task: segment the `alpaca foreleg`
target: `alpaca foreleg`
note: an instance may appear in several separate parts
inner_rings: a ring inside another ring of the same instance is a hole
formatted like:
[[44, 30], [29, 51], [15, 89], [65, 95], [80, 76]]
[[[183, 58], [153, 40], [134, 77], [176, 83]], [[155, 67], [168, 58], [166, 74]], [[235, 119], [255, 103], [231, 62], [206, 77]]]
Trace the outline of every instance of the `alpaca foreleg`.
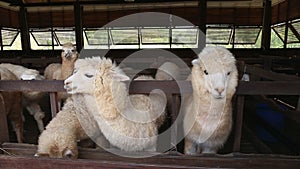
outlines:
[[193, 155], [197, 153], [197, 144], [195, 143], [191, 140], [187, 138], [185, 138], [184, 149], [184, 154]]
[[30, 104], [26, 106], [26, 108], [31, 115], [33, 116], [37, 123], [37, 125], [39, 129], [39, 130], [41, 133], [44, 129], [43, 118], [45, 117], [45, 113], [41, 110], [40, 106], [36, 103], [30, 103]]

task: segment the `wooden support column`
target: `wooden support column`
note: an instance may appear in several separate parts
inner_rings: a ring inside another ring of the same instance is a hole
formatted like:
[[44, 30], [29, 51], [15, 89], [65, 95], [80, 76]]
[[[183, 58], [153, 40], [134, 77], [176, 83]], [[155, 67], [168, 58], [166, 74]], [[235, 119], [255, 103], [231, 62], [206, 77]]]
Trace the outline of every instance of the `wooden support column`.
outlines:
[[30, 38], [28, 26], [27, 17], [27, 9], [23, 6], [20, 7], [19, 17], [20, 21], [21, 37], [22, 50], [26, 52], [27, 53], [31, 52], [30, 51]]
[[75, 31], [76, 41], [76, 45], [77, 51], [79, 51], [80, 52], [83, 46], [83, 34], [82, 29], [83, 31], [82, 26], [82, 8], [78, 0], [74, 5], [74, 9], [75, 25]]
[[288, 48], [287, 47], [288, 34], [289, 20], [289, 12], [290, 8], [289, 5], [289, 1], [286, 1], [286, 5], [287, 3], [286, 8], [286, 12], [285, 23], [285, 27], [284, 42], [284, 49]]
[[198, 43], [198, 47], [199, 53], [206, 45], [206, 20], [207, 4], [207, 0], [200, 0], [198, 1], [199, 15], [199, 29], [200, 33], [199, 31]]
[[239, 152], [240, 150], [241, 139], [242, 133], [243, 118], [244, 104], [244, 96], [239, 95], [238, 97], [237, 95], [237, 103], [236, 108], [237, 106], [235, 122], [235, 127], [234, 132], [235, 132], [234, 136], [233, 151], [234, 152]]
[[272, 4], [271, 0], [264, 0], [263, 5], [264, 9], [263, 18], [262, 37], [262, 41], [261, 46], [264, 50], [268, 50], [270, 49], [271, 33], [271, 19], [272, 13], [271, 8], [272, 8], [271, 4]]
[[58, 104], [58, 99], [57, 92], [51, 92], [49, 93], [50, 97], [50, 101], [51, 111], [52, 118], [54, 118], [59, 111], [60, 108]]
[[4, 104], [4, 100], [2, 96], [2, 94], [0, 94], [0, 147], [3, 142], [9, 142], [9, 136], [8, 129], [7, 118]]

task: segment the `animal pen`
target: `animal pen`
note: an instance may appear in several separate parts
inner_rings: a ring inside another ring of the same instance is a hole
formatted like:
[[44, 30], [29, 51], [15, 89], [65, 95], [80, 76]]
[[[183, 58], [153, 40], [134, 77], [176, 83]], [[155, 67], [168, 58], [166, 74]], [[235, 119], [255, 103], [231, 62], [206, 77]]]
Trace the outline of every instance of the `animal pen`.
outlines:
[[[295, 43], [300, 44], [299, 20], [300, 16], [299, 9], [294, 9], [300, 2], [296, 0], [280, 0], [275, 4], [268, 0], [259, 1], [261, 6], [243, 8], [242, 4], [247, 2], [255, 6], [255, 1], [215, 1], [211, 0], [197, 1], [168, 1], [164, 2], [152, 0], [148, 2], [142, 0], [134, 2], [120, 1], [96, 1], [80, 0], [58, 1], [54, 0], [42, 1], [24, 0], [11, 2], [1, 1], [4, 5], [0, 12], [12, 18], [16, 15], [14, 7], [19, 7], [18, 13], [20, 31], [22, 50], [5, 50], [5, 43], [4, 38], [0, 38], [0, 62], [19, 64], [42, 71], [49, 63], [61, 63], [60, 52], [54, 42], [58, 39], [59, 31], [53, 26], [48, 30], [48, 22], [33, 14], [46, 15], [51, 15], [51, 24], [65, 27], [74, 26], [75, 41], [78, 51], [83, 48], [84, 38], [89, 30], [98, 26], [92, 15], [100, 14], [105, 16], [99, 22], [105, 23], [124, 15], [140, 12], [163, 12], [181, 16], [196, 24], [200, 30], [206, 30], [207, 35], [221, 23], [228, 26], [221, 26], [223, 31], [228, 28], [232, 29], [231, 40], [226, 46], [224, 41], [216, 44], [227, 47], [236, 57], [239, 74], [239, 79], [235, 94], [232, 100], [233, 110], [233, 126], [230, 135], [223, 148], [216, 154], [207, 154], [187, 155], [183, 154], [184, 140], [177, 140], [183, 129], [181, 125], [176, 125], [170, 132], [168, 143], [171, 148], [163, 153], [145, 152], [150, 157], [140, 158], [131, 158], [119, 156], [104, 149], [79, 147], [79, 154], [78, 159], [60, 159], [34, 156], [37, 151], [37, 138], [40, 133], [30, 128], [36, 125], [34, 121], [25, 114], [27, 128], [24, 134], [29, 141], [22, 143], [16, 143], [16, 139], [7, 118], [3, 97], [0, 97], [0, 168], [123, 168], [268, 168], [300, 168], [300, 137], [299, 133], [300, 115], [300, 79], [299, 75], [300, 59], [299, 45], [291, 48], [288, 37], [292, 32]], [[166, 120], [161, 130], [168, 129], [178, 118], [181, 105], [181, 96], [193, 92], [191, 82], [187, 80], [168, 81], [148, 80], [126, 82], [130, 94], [148, 94], [155, 89], [160, 89], [165, 93], [168, 99]], [[47, 108], [45, 126], [59, 111], [57, 92], [64, 92], [64, 80], [0, 80], [0, 92], [19, 91], [39, 91], [47, 93], [41, 104]], [[112, 58], [119, 64], [128, 56], [143, 49], [143, 45], [152, 45], [142, 41], [143, 28], [137, 28], [139, 43], [126, 41], [120, 45], [138, 45], [133, 49], [117, 48], [118, 43], [113, 44], [113, 30], [106, 29], [108, 37], [107, 49], [103, 49], [106, 57]], [[263, 32], [261, 46], [255, 49], [238, 48], [239, 42], [238, 36], [239, 28], [246, 25], [260, 25], [259, 29]], [[162, 42], [158, 45], [167, 45], [168, 52], [180, 57], [180, 59], [191, 67], [190, 63], [201, 47], [200, 38], [196, 42], [197, 49], [193, 50], [181, 47], [173, 48], [172, 33], [170, 33], [170, 43]], [[38, 42], [34, 26], [44, 28], [53, 35], [51, 44], [47, 50], [32, 50], [28, 41], [32, 37], [31, 41]], [[152, 58], [143, 59], [133, 63], [138, 65], [151, 64], [154, 67], [137, 73], [151, 75], [155, 74], [158, 62], [165, 59], [157, 56]], [[272, 49], [271, 33], [271, 29], [283, 40], [283, 47], [278, 49]], [[14, 23], [8, 19], [0, 22], [0, 28], [4, 34], [5, 27], [14, 27]], [[54, 12], [45, 10], [48, 6], [59, 9]], [[87, 10], [90, 5], [100, 5], [100, 7]], [[249, 75], [250, 81], [243, 79], [244, 74]], [[69, 11], [67, 7], [74, 7], [74, 13]], [[97, 55], [97, 50], [91, 49], [92, 53]], [[253, 13], [261, 13], [256, 18]], [[285, 27], [277, 24], [284, 22]], [[279, 12], [287, 14], [283, 17]], [[84, 24], [91, 27], [83, 28]], [[231, 6], [235, 3], [241, 6]], [[117, 49], [112, 48], [115, 44]], [[129, 74], [134, 71], [128, 70]], [[276, 28], [280, 27], [281, 32]], [[195, 12], [198, 17], [194, 17]], [[235, 23], [231, 25], [227, 23]]]

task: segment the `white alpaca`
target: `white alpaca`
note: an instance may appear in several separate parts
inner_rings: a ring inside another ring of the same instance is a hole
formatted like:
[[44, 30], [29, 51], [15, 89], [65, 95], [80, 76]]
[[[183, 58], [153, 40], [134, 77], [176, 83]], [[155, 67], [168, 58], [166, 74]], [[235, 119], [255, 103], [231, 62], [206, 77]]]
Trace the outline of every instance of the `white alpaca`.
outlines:
[[[0, 112], [1, 113], [5, 113], [10, 121], [11, 121], [14, 131], [15, 130], [17, 138], [17, 140], [20, 144], [23, 140], [23, 123], [22, 104], [22, 92], [12, 91], [13, 92], [1, 91], [0, 94], [0, 96], [4, 102], [4, 106], [5, 112]], [[17, 80], [17, 77], [11, 72], [7, 69], [3, 67], [0, 67], [0, 80]]]
[[[46, 94], [44, 92], [32, 91], [24, 91], [22, 92], [24, 100], [23, 106], [27, 109], [27, 110], [34, 118], [36, 120], [40, 133], [44, 130], [43, 118], [45, 117], [45, 112], [43, 112], [39, 104], [40, 99]], [[6, 63], [2, 63], [1, 65], [0, 63], [0, 67], [5, 68], [12, 72], [17, 78], [19, 80], [42, 80], [45, 78], [41, 75], [40, 75], [38, 71], [33, 69], [29, 69], [23, 66]]]
[[[76, 60], [74, 74], [65, 80], [65, 87], [70, 94], [79, 93], [90, 93], [94, 100], [89, 102], [87, 106], [98, 124], [102, 133], [112, 145], [126, 151], [140, 151], [144, 150], [155, 151], [158, 131], [157, 132], [158, 127], [156, 122], [161, 120], [160, 116], [164, 116], [164, 111], [165, 103], [160, 94], [154, 93], [149, 96], [143, 95], [129, 95], [126, 86], [122, 81], [129, 80], [129, 77], [124, 74], [110, 59], [100, 58], [88, 58]], [[91, 63], [98, 63], [97, 67]], [[84, 68], [90, 66], [90, 69]]]
[[234, 56], [226, 49], [222, 47], [206, 47], [199, 55], [198, 59], [192, 61], [193, 66], [191, 75], [189, 78], [192, 83], [193, 91], [192, 95], [184, 99], [183, 111], [184, 115], [184, 131], [186, 135], [185, 142], [185, 146], [184, 150], [185, 154], [206, 153], [217, 153], [218, 149], [221, 148], [227, 139], [230, 133], [232, 125], [232, 108], [231, 101], [236, 89], [238, 81], [237, 77], [238, 73], [236, 68]]
[[157, 80], [179, 80], [180, 78], [180, 68], [174, 63], [170, 62], [166, 62], [162, 64], [158, 69], [156, 73], [155, 78]]

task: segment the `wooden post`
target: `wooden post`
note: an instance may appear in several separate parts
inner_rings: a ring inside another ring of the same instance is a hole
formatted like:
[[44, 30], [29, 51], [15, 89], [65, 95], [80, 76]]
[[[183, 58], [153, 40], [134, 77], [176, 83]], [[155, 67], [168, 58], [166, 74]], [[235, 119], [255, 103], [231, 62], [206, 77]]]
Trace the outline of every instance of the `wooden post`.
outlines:
[[243, 116], [244, 106], [244, 96], [240, 95], [238, 95], [237, 98], [237, 104], [236, 117], [234, 123], [235, 121], [235, 126], [234, 133], [235, 131], [234, 137], [233, 152], [239, 152], [240, 150], [241, 139], [242, 133]]
[[59, 110], [58, 101], [57, 92], [50, 92], [50, 100], [51, 112], [52, 118], [55, 117]]
[[264, 4], [263, 22], [262, 33], [262, 41], [261, 46], [264, 50], [268, 50], [270, 49], [271, 33], [271, 19], [272, 13], [271, 8], [271, 0], [264, 0], [263, 4]]
[[0, 92], [0, 147], [3, 142], [8, 142], [9, 140], [8, 126], [7, 122], [7, 118], [4, 104], [4, 100], [2, 95]]
[[173, 94], [172, 96], [171, 113], [171, 125], [175, 126], [174, 127], [171, 131], [171, 142], [172, 150], [177, 150], [177, 146], [176, 146], [179, 140], [178, 139], [178, 126], [179, 128], [178, 124], [174, 124], [177, 118], [178, 118], [179, 110], [179, 104], [180, 106], [178, 95]]
[[74, 5], [74, 9], [75, 25], [75, 29], [76, 43], [76, 47], [77, 51], [79, 51], [80, 52], [83, 46], [83, 34], [82, 29], [83, 31], [82, 26], [82, 8], [79, 2], [77, 1]]
[[300, 111], [300, 96], [298, 96], [298, 102], [296, 110], [299, 111]]
[[25, 7], [21, 5], [20, 10], [19, 16], [20, 20], [21, 37], [22, 50], [26, 52], [29, 52], [30, 50], [30, 38], [28, 26], [27, 17], [27, 11]]
[[200, 0], [198, 1], [199, 13], [199, 32], [200, 30], [198, 37], [198, 50], [200, 51], [196, 51], [199, 53], [206, 45], [206, 18], [207, 4], [207, 0]]

